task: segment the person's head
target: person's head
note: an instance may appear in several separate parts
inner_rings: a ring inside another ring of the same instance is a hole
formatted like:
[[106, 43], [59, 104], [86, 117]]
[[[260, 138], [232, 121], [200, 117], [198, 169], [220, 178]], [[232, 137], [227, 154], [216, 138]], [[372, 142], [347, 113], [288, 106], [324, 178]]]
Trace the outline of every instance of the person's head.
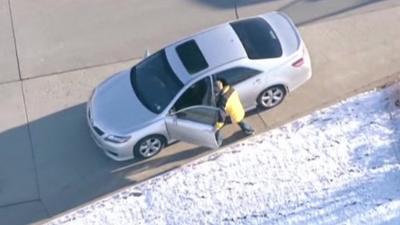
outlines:
[[226, 81], [227, 80], [222, 79], [218, 79], [217, 81], [216, 79], [215, 86], [215, 92], [218, 93], [222, 91], [224, 87], [228, 85]]

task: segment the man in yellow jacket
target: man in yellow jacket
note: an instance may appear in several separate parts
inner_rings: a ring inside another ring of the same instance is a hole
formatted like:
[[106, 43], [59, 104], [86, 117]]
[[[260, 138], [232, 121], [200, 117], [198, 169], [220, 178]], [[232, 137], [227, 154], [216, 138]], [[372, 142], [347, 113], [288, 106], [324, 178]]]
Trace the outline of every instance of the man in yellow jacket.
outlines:
[[[217, 106], [221, 109], [228, 115], [229, 115], [232, 121], [238, 124], [243, 132], [248, 135], [251, 135], [255, 133], [254, 129], [248, 124], [244, 122], [244, 118], [245, 112], [239, 97], [239, 93], [224, 80], [220, 79], [215, 82], [216, 102]], [[221, 129], [224, 125], [226, 119], [221, 116], [218, 121], [216, 125], [217, 129]]]

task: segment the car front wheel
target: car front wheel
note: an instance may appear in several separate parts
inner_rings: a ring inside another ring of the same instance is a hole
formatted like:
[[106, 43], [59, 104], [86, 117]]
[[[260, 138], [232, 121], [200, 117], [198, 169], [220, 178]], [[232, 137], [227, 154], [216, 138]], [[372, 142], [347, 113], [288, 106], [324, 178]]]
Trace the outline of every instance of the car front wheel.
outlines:
[[285, 87], [280, 85], [276, 85], [276, 86], [269, 87], [259, 94], [258, 99], [257, 97], [257, 102], [260, 107], [264, 109], [270, 109], [275, 107], [281, 103], [284, 99], [286, 95], [286, 89]]
[[140, 140], [135, 146], [133, 152], [135, 157], [142, 159], [145, 159], [150, 158], [154, 156], [160, 152], [164, 147], [166, 142], [164, 137], [160, 135], [150, 135]]

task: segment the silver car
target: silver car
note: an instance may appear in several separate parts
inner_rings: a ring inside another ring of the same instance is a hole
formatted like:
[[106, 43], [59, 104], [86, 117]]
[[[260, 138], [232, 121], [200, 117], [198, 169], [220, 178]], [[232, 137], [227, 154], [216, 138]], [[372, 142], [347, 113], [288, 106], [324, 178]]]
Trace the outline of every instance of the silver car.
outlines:
[[259, 16], [225, 23], [188, 37], [170, 45], [146, 58], [132, 68], [115, 74], [95, 88], [87, 104], [87, 119], [93, 139], [108, 156], [118, 161], [131, 159], [135, 157], [149, 158], [160, 152], [167, 144], [177, 140], [217, 149], [222, 141], [215, 127], [218, 110], [215, 106], [213, 83], [216, 79], [223, 78], [236, 89], [246, 110], [258, 107], [266, 109], [272, 108], [280, 104], [287, 94], [301, 85], [311, 77], [311, 65], [308, 51], [297, 29], [291, 20], [281, 12], [271, 12]]

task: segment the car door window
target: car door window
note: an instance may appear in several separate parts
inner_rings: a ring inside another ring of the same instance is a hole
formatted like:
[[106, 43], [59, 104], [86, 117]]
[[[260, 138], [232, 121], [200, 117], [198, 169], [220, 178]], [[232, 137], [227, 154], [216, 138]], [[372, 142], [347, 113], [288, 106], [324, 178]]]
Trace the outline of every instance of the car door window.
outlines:
[[217, 117], [219, 110], [218, 108], [206, 106], [194, 106], [182, 110], [176, 113], [175, 115], [176, 115], [178, 119], [187, 120], [200, 123], [214, 126], [217, 120]]
[[176, 102], [173, 108], [176, 111], [192, 106], [199, 105], [206, 105], [211, 106], [213, 102], [212, 99], [212, 88], [210, 76], [205, 78], [200, 80], [195, 83], [188, 88], [180, 97]]
[[234, 68], [228, 69], [215, 74], [215, 78], [218, 79], [223, 79], [227, 81], [230, 85], [234, 85], [245, 80], [258, 74], [262, 72], [257, 70], [244, 67], [236, 67]]

